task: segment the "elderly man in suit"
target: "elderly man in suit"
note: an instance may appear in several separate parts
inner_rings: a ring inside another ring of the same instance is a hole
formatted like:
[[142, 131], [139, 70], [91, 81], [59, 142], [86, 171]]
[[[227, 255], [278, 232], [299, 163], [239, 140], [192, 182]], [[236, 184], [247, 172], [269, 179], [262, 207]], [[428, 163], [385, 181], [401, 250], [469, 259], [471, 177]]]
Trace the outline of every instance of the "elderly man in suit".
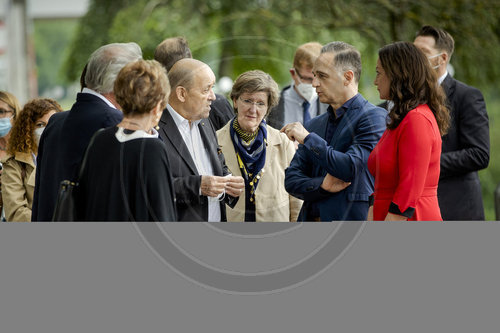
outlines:
[[352, 46], [343, 42], [332, 42], [322, 47], [320, 55], [315, 62], [313, 70], [314, 76], [313, 84], [321, 102], [329, 104], [328, 112], [313, 119], [304, 127], [301, 123], [297, 122], [286, 125], [281, 129], [292, 140], [296, 140], [301, 144], [286, 172], [285, 187], [289, 193], [304, 200], [299, 219], [305, 221], [360, 220], [366, 220], [369, 204], [369, 197], [373, 190], [373, 179], [367, 168], [367, 158], [386, 128], [386, 111], [368, 102], [358, 91], [358, 85], [361, 73], [361, 54]]
[[438, 186], [438, 198], [443, 220], [485, 220], [480, 183], [477, 171], [488, 167], [490, 146], [489, 137], [489, 122], [485, 103], [482, 93], [477, 89], [454, 79], [447, 71], [447, 67], [454, 49], [454, 41], [452, 36], [444, 30], [430, 26], [424, 26], [417, 33], [414, 44], [421, 49], [428, 58], [438, 75], [440, 83], [446, 94], [451, 117], [449, 132], [442, 138], [442, 150], [440, 166], [440, 178]]
[[[192, 54], [186, 39], [182, 37], [172, 37], [164, 40], [155, 48], [154, 59], [161, 63], [166, 69], [168, 73], [172, 67], [178, 60], [186, 58], [192, 58]], [[221, 128], [234, 117], [233, 108], [225, 96], [219, 94], [215, 94], [216, 98], [212, 103], [209, 118], [216, 130]]]
[[59, 186], [62, 180], [75, 180], [86, 148], [93, 134], [99, 129], [116, 125], [122, 120], [123, 116], [119, 106], [115, 100], [113, 90], [114, 82], [120, 70], [128, 63], [142, 58], [142, 51], [136, 43], [115, 43], [101, 46], [90, 56], [86, 69], [85, 78], [82, 82], [82, 92], [78, 93], [76, 101], [70, 111], [58, 113], [52, 116], [41, 137], [38, 150], [36, 175], [32, 217], [32, 221], [50, 221], [54, 212]]
[[244, 188], [244, 181], [242, 177], [236, 177], [231, 175], [225, 164], [224, 157], [218, 146], [215, 131], [211, 122], [207, 119], [211, 110], [211, 103], [216, 99], [212, 89], [215, 83], [215, 76], [209, 66], [197, 60], [186, 58], [175, 63], [168, 73], [172, 91], [169, 98], [169, 103], [160, 120], [160, 136], [167, 146], [168, 157], [174, 182], [174, 187], [178, 217], [180, 221], [202, 221], [217, 222], [226, 220], [225, 203], [233, 207]]

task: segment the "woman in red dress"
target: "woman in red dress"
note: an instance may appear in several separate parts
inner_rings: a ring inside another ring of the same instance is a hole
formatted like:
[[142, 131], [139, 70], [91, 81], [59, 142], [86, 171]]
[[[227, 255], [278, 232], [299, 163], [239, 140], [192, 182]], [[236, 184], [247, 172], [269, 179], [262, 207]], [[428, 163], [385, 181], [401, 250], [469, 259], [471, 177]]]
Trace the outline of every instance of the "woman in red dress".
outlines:
[[369, 210], [368, 219], [379, 220], [442, 220], [438, 204], [437, 191], [440, 171], [441, 137], [447, 130], [449, 122], [449, 112], [445, 105], [445, 96], [426, 56], [413, 44], [406, 42], [396, 42], [380, 49], [376, 69], [376, 77], [374, 83], [377, 87], [381, 98], [390, 101], [388, 128], [368, 158], [368, 167], [375, 180], [374, 192], [372, 196], [373, 205]]

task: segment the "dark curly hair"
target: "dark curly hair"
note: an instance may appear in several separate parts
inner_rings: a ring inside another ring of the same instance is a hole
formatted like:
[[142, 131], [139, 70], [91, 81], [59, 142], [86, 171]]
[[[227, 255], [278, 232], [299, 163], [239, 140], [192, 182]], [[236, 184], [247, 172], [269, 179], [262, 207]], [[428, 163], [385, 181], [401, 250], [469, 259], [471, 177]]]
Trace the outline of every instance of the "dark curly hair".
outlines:
[[32, 153], [36, 153], [38, 148], [34, 133], [35, 129], [36, 121], [52, 110], [60, 113], [62, 109], [58, 102], [52, 99], [44, 98], [37, 98], [39, 99], [34, 99], [25, 104], [23, 108], [19, 113], [10, 132], [11, 133], [7, 149], [7, 153], [13, 155], [17, 152]]
[[387, 128], [392, 129], [396, 128], [411, 110], [422, 104], [427, 104], [435, 116], [441, 135], [445, 135], [449, 126], [450, 117], [448, 108], [446, 106], [446, 97], [438, 82], [438, 79], [427, 58], [416, 46], [408, 42], [398, 42], [384, 46], [379, 51], [379, 58], [381, 65], [386, 73], [391, 82], [390, 85], [389, 98], [394, 102], [394, 106], [391, 110], [389, 114], [390, 121]]

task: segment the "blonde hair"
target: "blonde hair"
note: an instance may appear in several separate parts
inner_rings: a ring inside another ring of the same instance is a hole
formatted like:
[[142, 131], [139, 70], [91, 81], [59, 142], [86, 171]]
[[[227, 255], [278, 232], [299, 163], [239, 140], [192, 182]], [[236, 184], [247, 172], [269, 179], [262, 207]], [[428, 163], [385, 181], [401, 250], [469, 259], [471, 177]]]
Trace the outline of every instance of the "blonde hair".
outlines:
[[16, 97], [12, 94], [8, 92], [4, 91], [0, 91], [0, 100], [7, 104], [13, 111], [13, 118], [16, 119], [16, 117], [20, 110], [21, 110], [20, 105]]
[[310, 42], [301, 45], [296, 49], [293, 62], [294, 69], [299, 69], [305, 67], [312, 68], [316, 59], [320, 54], [322, 46], [319, 42]]

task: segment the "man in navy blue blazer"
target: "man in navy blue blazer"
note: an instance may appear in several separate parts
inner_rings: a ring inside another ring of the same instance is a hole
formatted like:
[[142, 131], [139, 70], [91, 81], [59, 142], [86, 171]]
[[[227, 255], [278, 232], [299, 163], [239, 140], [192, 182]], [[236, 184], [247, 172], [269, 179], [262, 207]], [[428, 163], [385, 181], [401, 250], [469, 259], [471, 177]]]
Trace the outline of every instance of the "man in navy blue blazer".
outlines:
[[124, 118], [115, 100], [113, 90], [114, 82], [120, 70], [128, 63], [142, 58], [142, 51], [136, 43], [115, 43], [102, 46], [91, 55], [87, 65], [83, 87], [70, 111], [55, 114], [50, 120], [41, 137], [38, 150], [34, 197], [32, 209], [32, 221], [51, 221], [53, 215], [60, 183], [64, 180], [75, 180], [86, 148], [93, 134], [99, 129], [116, 125]]
[[366, 220], [369, 205], [368, 200], [373, 191], [373, 179], [367, 168], [367, 158], [386, 129], [386, 111], [368, 102], [358, 91], [358, 85], [361, 73], [361, 55], [353, 46], [343, 42], [331, 42], [323, 47], [313, 67], [314, 78], [313, 83], [321, 103], [329, 104], [328, 112], [311, 120], [303, 126], [297, 122], [286, 125], [281, 130], [292, 140], [297, 140], [300, 145], [285, 175], [285, 187], [288, 192], [305, 201], [298, 220], [307, 221]]

